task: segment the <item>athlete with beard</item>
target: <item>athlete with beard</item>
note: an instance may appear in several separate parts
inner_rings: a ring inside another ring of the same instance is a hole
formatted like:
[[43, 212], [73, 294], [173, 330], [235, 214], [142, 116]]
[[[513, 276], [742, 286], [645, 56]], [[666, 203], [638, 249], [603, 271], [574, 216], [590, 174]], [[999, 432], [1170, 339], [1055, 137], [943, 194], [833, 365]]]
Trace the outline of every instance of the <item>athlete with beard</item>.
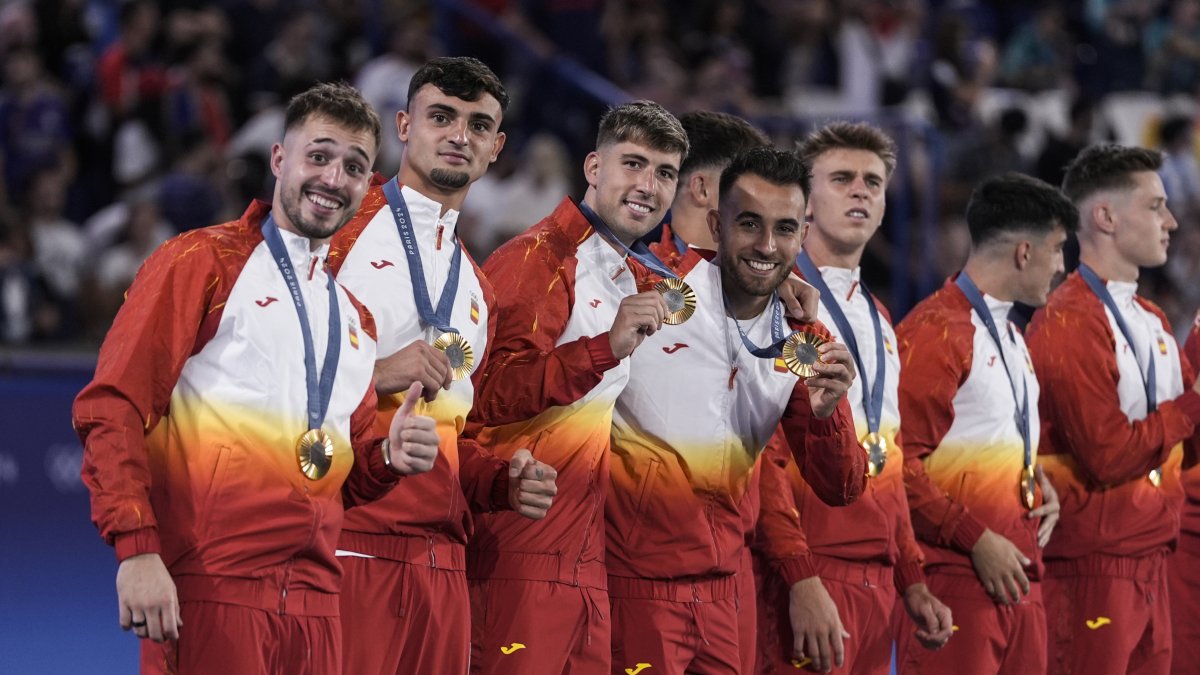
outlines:
[[[819, 355], [808, 378], [795, 375], [775, 349], [790, 331], [776, 291], [790, 273], [803, 238], [808, 168], [794, 152], [762, 148], [739, 155], [721, 175], [719, 209], [708, 216], [711, 232], [718, 245], [715, 262], [701, 261], [683, 279], [696, 293], [697, 311], [687, 322], [648, 336], [632, 357], [629, 380], [617, 400], [613, 416], [611, 484], [606, 506], [608, 584], [613, 610], [613, 674], [651, 667], [667, 672], [741, 673], [736, 584], [745, 544], [740, 504], [759, 456], [778, 425], [782, 425], [803, 474], [821, 498], [831, 504], [850, 504], [862, 493], [866, 467], [845, 396], [854, 376], [850, 354], [844, 346], [830, 341], [816, 348]], [[823, 324], [804, 325], [805, 334], [830, 338]]]
[[473, 530], [473, 513], [511, 509], [528, 518], [543, 518], [553, 496], [555, 472], [521, 448], [506, 462], [484, 453], [474, 441], [459, 440], [495, 327], [492, 288], [466, 252], [455, 232], [459, 210], [471, 184], [483, 175], [502, 149], [506, 135], [499, 129], [509, 97], [496, 75], [481, 62], [463, 56], [432, 59], [416, 72], [409, 85], [408, 107], [396, 114], [396, 130], [406, 147], [397, 177], [370, 188], [357, 215], [334, 238], [329, 262], [339, 281], [361, 298], [375, 317], [380, 341], [375, 383], [380, 401], [377, 426], [383, 428], [402, 404], [403, 394], [414, 382], [423, 383], [426, 401], [419, 408], [437, 420], [441, 449], [434, 470], [368, 506], [348, 512], [337, 551], [346, 573], [342, 594], [342, 623], [346, 633], [345, 670], [360, 675], [389, 675], [420, 672], [465, 675], [470, 651], [470, 612], [466, 573], [466, 543]]
[[[72, 421], [84, 444], [83, 480], [91, 492], [93, 519], [120, 562], [116, 580], [122, 627], [142, 638], [142, 673], [341, 673], [339, 602], [341, 568], [334, 553], [344, 508], [383, 497], [402, 475], [429, 471], [438, 453], [434, 420], [413, 415], [410, 403], [392, 419], [385, 439], [374, 428], [376, 396], [372, 381], [376, 348], [373, 319], [354, 298], [334, 282], [324, 263], [330, 237], [352, 216], [365, 195], [380, 136], [380, 119], [354, 89], [326, 83], [302, 93], [288, 103], [284, 140], [272, 148], [271, 167], [277, 180], [272, 203], [254, 202], [238, 221], [188, 232], [164, 244], [141, 268], [102, 348], [95, 377], [76, 399]], [[420, 395], [419, 382], [408, 392], [413, 404]]]

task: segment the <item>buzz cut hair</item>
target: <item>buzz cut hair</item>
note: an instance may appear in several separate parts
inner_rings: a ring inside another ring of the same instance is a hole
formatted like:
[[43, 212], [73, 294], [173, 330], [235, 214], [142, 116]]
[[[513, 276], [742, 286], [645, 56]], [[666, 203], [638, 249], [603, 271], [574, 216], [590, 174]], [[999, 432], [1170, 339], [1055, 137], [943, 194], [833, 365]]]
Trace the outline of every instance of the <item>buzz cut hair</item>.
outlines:
[[1079, 214], [1074, 204], [1057, 188], [1031, 176], [1010, 172], [984, 180], [973, 192], [966, 211], [966, 218], [973, 246], [977, 248], [1011, 233], [1027, 233], [1043, 237], [1060, 227], [1070, 234], [1078, 230]]
[[679, 120], [686, 134], [689, 145], [687, 157], [680, 167], [680, 177], [699, 170], [722, 169], [737, 155], [750, 149], [772, 145], [770, 139], [760, 130], [741, 117], [726, 113], [710, 111], [692, 111], [679, 116]]
[[806, 200], [810, 192], [811, 182], [810, 168], [797, 151], [768, 147], [752, 149], [737, 155], [722, 172], [719, 187], [719, 200], [723, 201], [730, 192], [732, 187], [739, 178], [748, 175], [758, 176], [775, 185], [784, 186], [794, 185], [801, 188]]

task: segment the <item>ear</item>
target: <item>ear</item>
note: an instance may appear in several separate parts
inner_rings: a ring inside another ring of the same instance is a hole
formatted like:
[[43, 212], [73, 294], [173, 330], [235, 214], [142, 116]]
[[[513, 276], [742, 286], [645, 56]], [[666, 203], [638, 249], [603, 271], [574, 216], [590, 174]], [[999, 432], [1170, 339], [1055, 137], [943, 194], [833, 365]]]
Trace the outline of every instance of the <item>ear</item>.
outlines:
[[721, 226], [719, 213], [717, 209], [709, 209], [706, 215], [706, 218], [710, 233], [714, 241], [720, 243], [720, 234]]
[[284, 158], [284, 149], [282, 143], [276, 143], [272, 146], [271, 153], [270, 165], [273, 176], [278, 179], [281, 173], [281, 165]]
[[710, 191], [714, 186], [709, 186], [702, 171], [694, 171], [688, 179], [687, 188], [690, 197], [694, 203], [702, 205], [708, 203]]
[[1098, 231], [1110, 235], [1115, 233], [1118, 218], [1110, 201], [1096, 201], [1091, 208], [1091, 219], [1095, 224]]
[[505, 144], [506, 139], [506, 135], [503, 131], [497, 134], [497, 135], [489, 161], [489, 163], [494, 163]]
[[589, 186], [596, 189], [598, 183], [598, 177], [600, 165], [600, 158], [597, 152], [593, 151], [586, 156], [583, 165], [585, 177]]
[[395, 124], [399, 141], [407, 143], [408, 141], [411, 121], [411, 117], [406, 110], [399, 110], [396, 114]]
[[1017, 244], [1014, 250], [1014, 263], [1017, 269], [1023, 271], [1029, 264], [1031, 257], [1033, 245], [1029, 240], [1020, 240]]

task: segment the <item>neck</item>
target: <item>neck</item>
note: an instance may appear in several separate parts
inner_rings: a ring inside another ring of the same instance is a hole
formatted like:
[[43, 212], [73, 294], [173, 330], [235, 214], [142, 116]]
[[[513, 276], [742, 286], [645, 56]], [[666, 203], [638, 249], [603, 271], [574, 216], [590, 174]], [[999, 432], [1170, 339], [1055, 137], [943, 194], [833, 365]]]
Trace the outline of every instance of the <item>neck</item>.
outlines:
[[1006, 302], [1011, 302], [1015, 300], [1014, 295], [1009, 288], [1011, 284], [1005, 271], [998, 265], [985, 260], [976, 254], [972, 254], [968, 260], [963, 270], [974, 283], [981, 293], [989, 295], [998, 300]]
[[460, 188], [447, 188], [436, 184], [426, 176], [421, 175], [406, 162], [402, 162], [397, 177], [399, 183], [412, 189], [441, 205], [440, 215], [445, 215], [448, 210], [460, 210], [468, 192], [470, 183]]
[[[632, 246], [636, 239], [625, 236], [612, 229], [612, 228], [598, 211], [595, 201], [595, 191], [589, 189], [585, 195], [582, 203], [587, 205], [597, 217], [607, 225], [609, 225], [609, 232], [626, 247]], [[603, 241], [616, 251], [623, 256], [627, 254], [626, 250], [610, 240], [606, 237], [600, 237]]]
[[810, 226], [808, 236], [802, 246], [817, 267], [832, 267], [848, 269], [856, 268], [860, 265], [864, 247], [857, 247], [851, 250], [842, 250], [833, 243], [821, 236], [815, 227]]
[[745, 293], [722, 272], [722, 286], [727, 306], [727, 313], [737, 320], [748, 320], [760, 316], [766, 309], [773, 295], [762, 296]]
[[1102, 279], [1127, 282], [1136, 282], [1140, 274], [1137, 265], [1128, 262], [1112, 252], [1103, 250], [1102, 246], [1089, 239], [1080, 238], [1080, 262], [1087, 265]]
[[671, 209], [671, 227], [673, 232], [689, 245], [708, 250], [715, 250], [717, 244], [713, 238], [707, 222], [708, 208], [685, 203], [678, 199]]

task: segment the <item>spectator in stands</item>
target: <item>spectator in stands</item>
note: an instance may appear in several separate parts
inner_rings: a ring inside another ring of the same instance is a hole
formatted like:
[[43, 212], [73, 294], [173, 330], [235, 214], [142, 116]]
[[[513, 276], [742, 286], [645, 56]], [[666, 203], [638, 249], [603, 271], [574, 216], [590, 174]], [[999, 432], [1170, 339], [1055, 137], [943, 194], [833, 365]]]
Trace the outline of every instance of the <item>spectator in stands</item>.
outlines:
[[3, 168], [3, 185], [0, 189], [0, 205], [5, 204], [4, 193], [12, 203], [19, 203], [28, 189], [33, 175], [39, 170], [61, 166], [67, 174], [73, 173], [75, 155], [71, 144], [73, 139], [66, 98], [58, 85], [43, 71], [39, 55], [30, 47], [18, 46], [4, 55], [4, 85], [0, 92], [0, 164]]
[[31, 179], [24, 211], [24, 221], [28, 224], [33, 263], [38, 274], [46, 280], [50, 297], [57, 307], [62, 318], [59, 327], [63, 333], [77, 327], [77, 298], [87, 251], [79, 226], [65, 219], [63, 215], [66, 193], [66, 178], [61, 168], [53, 167], [38, 171]]
[[1095, 115], [1095, 104], [1087, 97], [1080, 97], [1073, 101], [1069, 110], [1069, 123], [1066, 135], [1050, 134], [1038, 157], [1035, 170], [1037, 177], [1052, 185], [1061, 185], [1068, 164], [1085, 148], [1090, 145], [1093, 134]]
[[1000, 68], [1001, 81], [1009, 86], [1039, 91], [1062, 86], [1068, 74], [1071, 61], [1071, 37], [1065, 32], [1063, 12], [1061, 5], [1051, 3], [1042, 6], [1036, 13], [1033, 18], [1019, 29], [1006, 46]]
[[1165, 119], [1160, 128], [1160, 146], [1163, 153], [1163, 164], [1159, 171], [1168, 199], [1171, 211], [1184, 229], [1194, 225], [1200, 213], [1200, 166], [1197, 161], [1194, 130], [1196, 121], [1189, 115], [1178, 115]]
[[1200, 0], [1175, 0], [1171, 6], [1169, 15], [1154, 22], [1146, 31], [1145, 47], [1146, 53], [1146, 87], [1167, 94], [1195, 95], [1200, 87]]

